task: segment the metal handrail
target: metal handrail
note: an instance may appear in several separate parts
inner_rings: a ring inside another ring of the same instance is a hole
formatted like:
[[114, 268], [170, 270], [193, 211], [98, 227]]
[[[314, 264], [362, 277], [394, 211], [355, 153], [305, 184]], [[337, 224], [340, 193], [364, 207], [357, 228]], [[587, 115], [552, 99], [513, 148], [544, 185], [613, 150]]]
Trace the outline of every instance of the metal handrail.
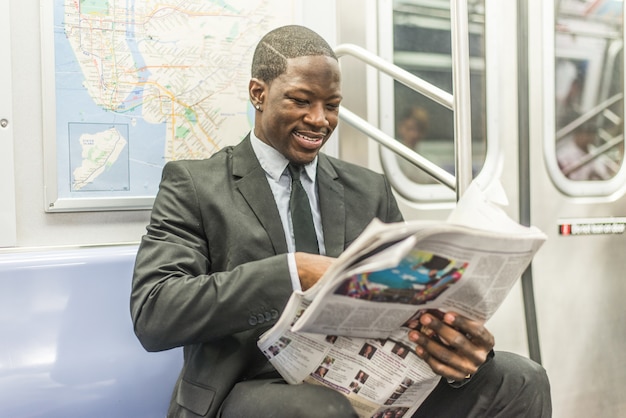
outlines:
[[556, 142], [560, 141], [569, 135], [579, 127], [604, 111], [614, 104], [623, 99], [623, 93], [618, 93], [613, 96], [598, 104], [587, 111], [556, 132]]
[[361, 47], [351, 44], [340, 44], [335, 49], [335, 54], [339, 57], [347, 55], [355, 57], [390, 76], [410, 88], [420, 93], [451, 110], [453, 110], [454, 103], [453, 96], [449, 93], [414, 75], [398, 66], [387, 61], [375, 54]]
[[[583, 125], [597, 116], [606, 112], [609, 107], [623, 99], [623, 93], [618, 93], [598, 104], [557, 131], [555, 137], [555, 141], [557, 144], [567, 138], [575, 131]], [[624, 135], [612, 136], [607, 140], [600, 135], [601, 139], [606, 140], [603, 144], [599, 146], [580, 158], [573, 164], [561, 168], [562, 173], [567, 177], [572, 173], [578, 170], [582, 167], [590, 163], [613, 149], [623, 143]]]
[[468, 14], [466, 0], [451, 0], [451, 23], [454, 96], [403, 69], [356, 45], [342, 44], [335, 47], [335, 52], [338, 57], [350, 55], [383, 72], [410, 88], [420, 93], [439, 104], [453, 111], [454, 117], [454, 140], [456, 177], [452, 175], [438, 166], [383, 132], [348, 110], [342, 107], [339, 113], [340, 118], [394, 152], [420, 168], [433, 177], [456, 192], [457, 201], [467, 188], [472, 179], [471, 128], [471, 112], [469, 68]]
[[438, 166], [392, 137], [383, 132], [344, 107], [341, 107], [339, 114], [341, 119], [387, 148], [419, 167], [431, 176], [439, 181], [454, 191], [457, 183], [455, 176]]
[[579, 159], [573, 164], [562, 168], [563, 175], [568, 176], [572, 173], [576, 171], [595, 160], [609, 151], [623, 143], [624, 139], [624, 135], [620, 134], [596, 148]]

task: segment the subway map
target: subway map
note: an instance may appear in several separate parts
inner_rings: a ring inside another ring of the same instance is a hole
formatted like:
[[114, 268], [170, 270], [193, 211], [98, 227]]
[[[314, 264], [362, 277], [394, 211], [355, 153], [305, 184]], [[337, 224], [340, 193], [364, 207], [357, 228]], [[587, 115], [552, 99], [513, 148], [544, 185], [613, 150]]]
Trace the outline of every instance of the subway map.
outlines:
[[290, 2], [278, 0], [54, 0], [54, 53], [58, 194], [64, 198], [136, 196], [155, 196], [163, 165], [169, 160], [206, 158], [224, 146], [238, 142], [251, 129], [252, 115], [247, 92], [251, 58], [255, 45], [263, 34], [274, 27], [293, 22], [294, 12]]

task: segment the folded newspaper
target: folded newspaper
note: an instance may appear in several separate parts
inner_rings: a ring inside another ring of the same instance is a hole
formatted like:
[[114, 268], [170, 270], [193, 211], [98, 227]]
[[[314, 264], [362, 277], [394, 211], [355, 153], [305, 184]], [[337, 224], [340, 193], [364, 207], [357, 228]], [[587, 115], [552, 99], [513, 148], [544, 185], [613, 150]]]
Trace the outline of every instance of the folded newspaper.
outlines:
[[280, 374], [290, 385], [305, 382], [331, 387], [347, 396], [360, 417], [411, 416], [441, 379], [415, 353], [415, 344], [408, 339], [408, 332], [420, 328], [419, 317], [425, 312], [437, 313], [453, 311], [483, 323], [494, 314], [547, 237], [535, 227], [525, 227], [510, 219], [498, 205], [507, 202], [499, 183], [484, 192], [475, 181], [469, 187], [445, 222], [415, 221], [386, 224], [374, 219], [354, 243], [339, 256], [318, 283], [305, 292], [294, 292], [278, 322], [259, 339], [258, 346]]

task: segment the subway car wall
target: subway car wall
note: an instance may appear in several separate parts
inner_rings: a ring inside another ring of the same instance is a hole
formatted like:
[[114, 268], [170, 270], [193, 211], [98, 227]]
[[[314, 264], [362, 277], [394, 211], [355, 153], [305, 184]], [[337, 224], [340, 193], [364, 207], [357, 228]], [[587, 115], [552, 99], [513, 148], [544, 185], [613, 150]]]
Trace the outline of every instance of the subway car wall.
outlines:
[[[623, 2], [614, 0], [518, 0], [514, 3], [495, 0], [468, 0], [468, 12], [471, 125], [471, 174], [486, 184], [499, 179], [508, 194], [507, 214], [521, 222], [535, 225], [549, 236], [526, 273], [487, 325], [496, 338], [496, 349], [520, 353], [541, 362], [551, 378], [554, 418], [626, 416], [626, 402], [621, 393], [626, 374], [626, 315], [621, 298], [626, 292], [625, 280], [626, 172], [624, 165], [624, 57]], [[157, 354], [144, 352], [134, 337], [126, 304], [134, 254], [149, 218], [151, 197], [123, 207], [81, 207], [81, 201], [69, 202], [70, 209], [58, 210], [64, 203], [50, 198], [52, 179], [60, 174], [50, 168], [45, 140], [55, 134], [50, 128], [50, 50], [54, 45], [51, 37], [64, 35], [63, 25], [54, 27], [54, 13], [62, 10], [63, 1], [11, 0], [0, 5], [0, 44], [7, 53], [0, 65], [0, 190], [0, 304], [0, 333], [8, 338], [0, 346], [0, 416], [82, 416], [96, 408], [105, 416], [123, 411], [133, 416], [163, 415], [182, 360], [180, 349]], [[450, 4], [449, 0], [303, 0], [281, 3], [283, 18], [314, 27], [334, 45], [356, 44], [453, 94]], [[342, 57], [344, 107], [449, 171], [455, 173], [453, 114], [352, 57]], [[445, 219], [455, 204], [455, 193], [343, 121], [326, 152], [388, 175], [405, 219]], [[89, 324], [97, 324], [107, 341], [99, 344]], [[246, 126], [248, 115], [244, 109], [237, 125]], [[150, 403], [155, 410], [138, 412], [144, 403]], [[192, 30], [202, 26], [198, 21], [188, 21]], [[137, 387], [154, 390], [153, 394], [135, 391]], [[91, 17], [104, 13], [96, 8]], [[157, 392], [160, 402], [151, 402]]]

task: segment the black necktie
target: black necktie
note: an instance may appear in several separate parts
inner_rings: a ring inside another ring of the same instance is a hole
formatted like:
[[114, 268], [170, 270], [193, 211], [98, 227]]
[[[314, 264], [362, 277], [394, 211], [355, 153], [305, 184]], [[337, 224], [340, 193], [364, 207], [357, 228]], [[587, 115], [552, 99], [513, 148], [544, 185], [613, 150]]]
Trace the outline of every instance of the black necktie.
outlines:
[[296, 247], [296, 251], [319, 254], [318, 244], [310, 206], [309, 200], [300, 180], [301, 166], [289, 163], [288, 168], [292, 181], [291, 186], [290, 207]]

